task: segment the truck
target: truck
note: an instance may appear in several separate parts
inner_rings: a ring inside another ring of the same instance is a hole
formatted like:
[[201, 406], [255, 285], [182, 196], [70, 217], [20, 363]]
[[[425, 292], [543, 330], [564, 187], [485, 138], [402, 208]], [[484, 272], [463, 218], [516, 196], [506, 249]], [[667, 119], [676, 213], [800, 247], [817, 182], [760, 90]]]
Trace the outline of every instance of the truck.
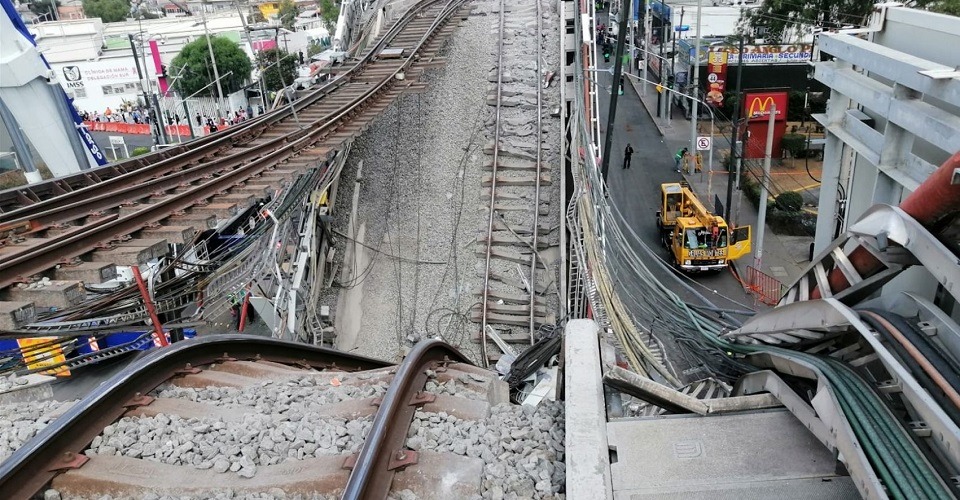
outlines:
[[685, 182], [661, 183], [660, 204], [656, 214], [656, 221], [663, 245], [669, 250], [673, 265], [682, 271], [692, 273], [724, 270], [730, 262], [750, 253], [751, 226], [730, 228], [722, 216], [710, 213]]

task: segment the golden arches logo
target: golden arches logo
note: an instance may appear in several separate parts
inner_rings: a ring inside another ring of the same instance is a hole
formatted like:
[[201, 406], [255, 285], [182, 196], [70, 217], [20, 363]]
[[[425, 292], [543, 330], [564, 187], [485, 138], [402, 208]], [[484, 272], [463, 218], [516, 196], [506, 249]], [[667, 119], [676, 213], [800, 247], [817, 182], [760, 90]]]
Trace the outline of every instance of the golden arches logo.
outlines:
[[769, 110], [770, 106], [775, 104], [774, 98], [771, 96], [764, 97], [766, 98], [756, 97], [753, 99], [749, 108], [748, 115], [749, 117], [753, 118], [761, 116], [769, 115]]

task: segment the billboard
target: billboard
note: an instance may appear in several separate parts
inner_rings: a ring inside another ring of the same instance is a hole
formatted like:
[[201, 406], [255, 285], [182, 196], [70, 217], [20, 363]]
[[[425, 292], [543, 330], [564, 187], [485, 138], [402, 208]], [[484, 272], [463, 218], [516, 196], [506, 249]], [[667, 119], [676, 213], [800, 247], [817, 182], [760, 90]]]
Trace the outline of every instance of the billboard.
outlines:
[[707, 90], [705, 99], [708, 104], [718, 107], [723, 105], [728, 54], [725, 52], [712, 52], [708, 54], [707, 73]]
[[[743, 65], [778, 64], [793, 64], [804, 63], [812, 60], [812, 44], [783, 44], [779, 45], [745, 45], [743, 53]], [[728, 54], [728, 64], [734, 65], [739, 64], [741, 56], [737, 47], [731, 45], [724, 44], [720, 45], [714, 45], [709, 48], [709, 53], [724, 52]]]
[[742, 112], [746, 121], [747, 135], [743, 152], [744, 158], [753, 159], [764, 158], [769, 117], [775, 105], [772, 158], [780, 158], [782, 154], [781, 142], [786, 129], [786, 124], [788, 108], [788, 93], [784, 91], [749, 90], [744, 92], [743, 108]]
[[75, 106], [82, 111], [104, 113], [106, 108], [116, 109], [126, 102], [136, 102], [142, 93], [142, 85], [137, 70], [136, 63], [132, 56], [102, 60], [97, 61], [79, 61], [67, 63], [55, 63], [51, 66], [57, 71], [58, 80], [69, 96], [74, 99]]

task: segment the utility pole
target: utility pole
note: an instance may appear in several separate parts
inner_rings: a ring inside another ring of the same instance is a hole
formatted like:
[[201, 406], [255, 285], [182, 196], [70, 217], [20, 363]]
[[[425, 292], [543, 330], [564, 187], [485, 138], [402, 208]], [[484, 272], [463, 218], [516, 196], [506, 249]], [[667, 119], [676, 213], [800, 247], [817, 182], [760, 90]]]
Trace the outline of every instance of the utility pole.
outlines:
[[643, 33], [644, 37], [642, 75], [644, 82], [641, 88], [641, 95], [645, 97], [647, 93], [648, 67], [649, 62], [648, 57], [650, 45], [652, 26], [652, 17], [650, 8], [645, 8], [644, 15], [644, 29]]
[[690, 150], [695, 156], [699, 154], [697, 147], [698, 126], [698, 105], [699, 81], [701, 30], [701, 22], [702, 0], [697, 0], [696, 31], [695, 45], [693, 67], [693, 76], [691, 80], [691, 84], [693, 99], [691, 99], [691, 127]]
[[[665, 5], [664, 0], [661, 0], [660, 19], [661, 21], [659, 47], [660, 57], [658, 64], [659, 70], [659, 76], [660, 86], [663, 87], [666, 82], [664, 75], [665, 71], [664, 62], [664, 45], [666, 41], [666, 37], [667, 31], [665, 30], [667, 23], [665, 19], [666, 6]], [[664, 108], [663, 103], [664, 99], [669, 97], [669, 93], [665, 96], [663, 92], [658, 92], [658, 104], [657, 102], [658, 117], [663, 118], [664, 114], [663, 110]]]
[[756, 250], [754, 256], [754, 268], [759, 271], [762, 270], [762, 264], [763, 242], [767, 207], [768, 191], [768, 180], [770, 176], [771, 162], [774, 131], [774, 127], [777, 111], [775, 102], [771, 107], [768, 122], [763, 169], [763, 176], [761, 180], [761, 187], [759, 209], [757, 227], [757, 239]]
[[[669, 88], [674, 90], [676, 83], [675, 65], [677, 57], [676, 46], [677, 38], [679, 31], [671, 33], [673, 40], [671, 63], [671, 73], [669, 83]], [[667, 101], [667, 112], [666, 116], [667, 124], [669, 125], [672, 118], [673, 111], [672, 96], [668, 94]], [[679, 25], [676, 27], [671, 26], [675, 30], [678, 28], [683, 29], [684, 6], [681, 6], [681, 11]]]
[[211, 37], [207, 25], [205, 10], [205, 6], [201, 4], [201, 16], [210, 57], [218, 94], [217, 107], [217, 111], [218, 117], [222, 117], [222, 109], [223, 92], [216, 60], [213, 48], [212, 47]]
[[[138, 76], [141, 86], [141, 93], [145, 108], [150, 110], [154, 116], [150, 128], [152, 141], [155, 147], [161, 143], [161, 139], [159, 122], [160, 118], [159, 113], [154, 107], [148, 93], [149, 81], [145, 76], [146, 70], [146, 62], [144, 58], [143, 68], [141, 68], [141, 63], [138, 55], [135, 41], [132, 33], [128, 33], [128, 38], [138, 74]], [[139, 36], [143, 36], [142, 30]]]
[[604, 145], [602, 152], [602, 157], [601, 172], [604, 182], [606, 182], [609, 169], [609, 161], [611, 154], [612, 143], [619, 91], [619, 87], [622, 76], [622, 71], [623, 51], [626, 35], [626, 24], [629, 18], [630, 4], [633, 0], [621, 0], [621, 5], [619, 26], [617, 38], [616, 56], [614, 68], [611, 97], [610, 102]]
[[252, 31], [248, 24], [245, 16], [238, 1], [234, 3], [240, 16], [243, 25], [247, 40], [248, 47], [252, 56], [253, 56], [259, 73], [259, 87], [261, 94], [261, 103], [266, 110], [267, 106], [267, 93], [264, 81], [264, 70], [261, 59], [254, 50], [252, 43]]
[[741, 88], [742, 78], [744, 39], [741, 33], [739, 44], [737, 75], [737, 83], [736, 87], [737, 103], [734, 109], [732, 139], [731, 138], [729, 160], [727, 169], [728, 173], [728, 181], [725, 210], [725, 221], [730, 222], [733, 188], [735, 181], [739, 186], [740, 158], [742, 151], [737, 150], [737, 141], [739, 133], [740, 123], [740, 112], [743, 107]]

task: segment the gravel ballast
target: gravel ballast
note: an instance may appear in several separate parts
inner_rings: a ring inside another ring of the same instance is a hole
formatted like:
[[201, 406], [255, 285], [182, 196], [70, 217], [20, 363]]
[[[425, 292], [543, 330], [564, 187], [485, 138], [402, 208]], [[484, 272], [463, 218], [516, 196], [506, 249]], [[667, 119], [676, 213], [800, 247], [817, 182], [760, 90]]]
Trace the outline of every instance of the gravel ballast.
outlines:
[[0, 405], [0, 462], [6, 459], [25, 443], [56, 418], [59, 414], [73, 403], [69, 402], [47, 401], [38, 401]]
[[[332, 313], [339, 323], [342, 315], [360, 318], [357, 335], [337, 331], [337, 348], [398, 362], [406, 347], [425, 337], [441, 337], [479, 363], [479, 347], [471, 338], [479, 326], [471, 320], [471, 310], [478, 304], [484, 269], [478, 238], [484, 237], [488, 223], [489, 190], [481, 185], [490, 157], [483, 151], [493, 140], [494, 108], [489, 101], [495, 82], [499, 1], [477, 1], [471, 3], [471, 15], [461, 22], [439, 54], [447, 60], [444, 66], [426, 71], [421, 80], [428, 84], [426, 92], [402, 95], [356, 140], [344, 170], [333, 213], [337, 230], [353, 238], [364, 224], [364, 253], [371, 264], [358, 268], [354, 278], [337, 275], [334, 288], [323, 295], [320, 303], [336, 305]], [[536, 11], [532, 4], [508, 3], [509, 13], [504, 62], [509, 107], [502, 114], [503, 132], [502, 149], [528, 155], [536, 151], [536, 90], [542, 79], [536, 72]], [[548, 112], [559, 105], [559, 86], [555, 83], [543, 91], [543, 172], [550, 175], [552, 183], [541, 188], [541, 206], [550, 208], [547, 215], [540, 215], [540, 227], [558, 227], [561, 212], [560, 197], [559, 124]], [[504, 202], [519, 209], [502, 212], [513, 226], [530, 229], [533, 223], [533, 189], [503, 188]], [[553, 5], [543, 3], [543, 71], [557, 71], [559, 42]], [[513, 283], [492, 282], [491, 288], [511, 293], [523, 293], [517, 264], [494, 260], [493, 269]], [[550, 311], [556, 311], [557, 262], [550, 262], [547, 269], [538, 271], [537, 280]], [[362, 163], [362, 175], [357, 222], [352, 235], [348, 231], [354, 180]], [[337, 296], [355, 287], [363, 287], [359, 304], [338, 303]], [[556, 246], [560, 240], [557, 229], [540, 235], [540, 240]], [[338, 238], [337, 259], [343, 258], [348, 238]], [[525, 277], [529, 274], [529, 263], [520, 266]]]

